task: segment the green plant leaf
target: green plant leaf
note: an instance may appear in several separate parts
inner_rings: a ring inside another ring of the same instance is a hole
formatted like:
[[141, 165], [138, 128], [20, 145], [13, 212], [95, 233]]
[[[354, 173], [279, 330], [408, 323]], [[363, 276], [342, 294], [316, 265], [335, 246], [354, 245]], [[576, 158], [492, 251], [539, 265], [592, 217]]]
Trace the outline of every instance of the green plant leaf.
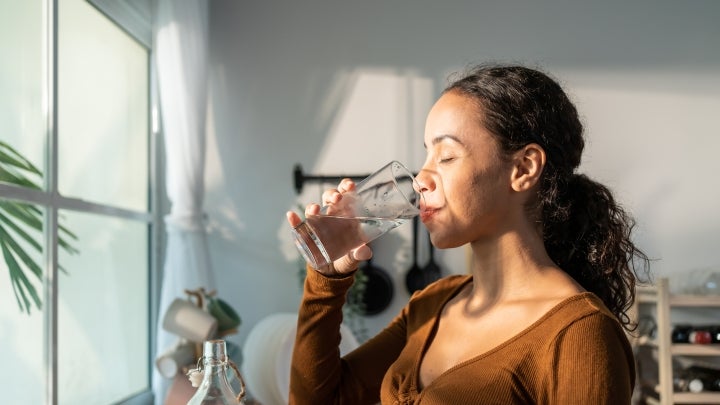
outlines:
[[24, 157], [16, 150], [8, 144], [4, 142], [0, 141], [0, 163], [12, 165], [33, 173], [41, 177], [43, 176], [42, 172], [28, 160]]
[[21, 221], [27, 226], [38, 231], [42, 231], [43, 227], [42, 214], [39, 209], [28, 204], [16, 203], [5, 201], [0, 201], [0, 208], [13, 217]]
[[17, 174], [7, 170], [0, 165], [0, 181], [17, 185], [36, 190], [42, 190], [41, 186], [37, 183], [31, 180], [20, 174]]
[[[44, 225], [43, 211], [34, 205], [10, 201], [0, 201], [0, 244], [5, 262], [9, 268], [9, 273], [16, 299], [21, 310], [29, 314], [32, 306], [30, 298], [40, 310], [41, 306], [41, 300], [34, 285], [28, 278], [27, 271], [32, 273], [41, 281], [43, 272], [41, 267], [23, 248], [19, 241], [23, 241], [39, 252], [43, 251], [42, 239], [38, 240], [32, 237], [30, 230], [34, 230], [42, 233]], [[0, 141], [0, 181], [35, 190], [43, 190], [42, 180], [43, 172], [7, 143]], [[71, 254], [80, 253], [69, 241], [77, 241], [78, 237], [62, 224], [58, 224], [58, 246]], [[58, 270], [66, 274], [66, 270], [58, 263]]]
[[[64, 249], [67, 253], [72, 254], [76, 254], [80, 251], [70, 244], [64, 237], [59, 235], [58, 238], [58, 243], [60, 247]], [[73, 233], [63, 226], [59, 224], [59, 230], [68, 237], [76, 241], [78, 240], [78, 237]]]
[[[17, 203], [4, 201], [0, 201], [0, 211], [5, 210], [9, 216], [10, 215], [20, 220], [26, 225], [36, 230], [41, 231], [43, 226], [42, 217], [42, 213], [37, 207], [27, 204]], [[68, 242], [67, 238], [77, 241], [78, 237], [66, 227], [60, 224], [58, 228], [61, 234], [58, 238], [58, 243], [64, 250], [70, 254], [75, 254], [80, 252]]]
[[5, 229], [0, 225], [0, 238], [6, 246], [17, 255], [20, 259], [30, 271], [38, 277], [38, 279], [42, 279], [42, 268], [31, 258]]
[[30, 314], [31, 309], [31, 305], [27, 295], [28, 293], [35, 303], [38, 309], [41, 309], [41, 301], [35, 288], [25, 275], [19, 264], [15, 259], [4, 240], [0, 237], [0, 247], [3, 252], [3, 256], [8, 266], [13, 287], [20, 309]]
[[39, 252], [43, 251], [41, 244], [38, 242], [31, 236], [20, 227], [13, 221], [1, 212], [0, 213], [0, 227], [5, 224], [24, 240], [33, 247]]

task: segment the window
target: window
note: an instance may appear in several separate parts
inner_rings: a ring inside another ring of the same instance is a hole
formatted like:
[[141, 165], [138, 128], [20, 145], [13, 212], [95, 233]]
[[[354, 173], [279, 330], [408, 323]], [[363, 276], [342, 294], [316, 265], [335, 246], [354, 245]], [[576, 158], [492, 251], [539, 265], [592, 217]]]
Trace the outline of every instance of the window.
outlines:
[[[0, 369], [0, 381], [11, 382], [3, 385], [3, 404], [108, 404], [131, 401], [150, 403], [154, 315], [157, 223], [154, 137], [150, 128], [151, 93], [149, 41], [140, 39], [106, 10], [85, 0], [0, 0], [0, 221], [0, 355], [6, 365]], [[8, 162], [12, 156], [19, 156], [36, 167], [39, 173], [18, 170], [36, 185], [21, 183]], [[30, 212], [37, 223], [24, 221], [22, 212]]]

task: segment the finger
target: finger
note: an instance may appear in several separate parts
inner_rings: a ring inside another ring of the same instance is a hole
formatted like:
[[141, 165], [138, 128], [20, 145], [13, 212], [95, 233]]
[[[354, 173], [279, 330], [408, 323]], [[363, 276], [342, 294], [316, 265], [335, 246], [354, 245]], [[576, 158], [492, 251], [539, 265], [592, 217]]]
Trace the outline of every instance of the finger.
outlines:
[[339, 259], [334, 262], [332, 267], [337, 274], [347, 274], [355, 271], [358, 267], [360, 261], [354, 258], [352, 252]]
[[338, 189], [328, 189], [323, 193], [322, 198], [323, 204], [326, 205], [337, 203], [341, 197], [341, 194]]
[[317, 204], [308, 204], [310, 205], [306, 206], [305, 213], [306, 216], [314, 215], [318, 215], [320, 211], [320, 206]]
[[355, 183], [352, 179], [348, 178], [344, 178], [339, 184], [337, 189], [329, 189], [324, 192], [322, 196], [323, 204], [326, 205], [336, 203], [342, 198], [342, 194], [355, 189]]
[[355, 182], [351, 179], [347, 178], [343, 178], [338, 186], [338, 190], [340, 193], [344, 193], [355, 189]]
[[289, 224], [294, 228], [298, 226], [302, 221], [298, 214], [292, 211], [288, 211], [287, 213], [286, 211], [286, 217]]
[[358, 261], [365, 261], [370, 259], [373, 255], [372, 249], [368, 246], [367, 245], [363, 245], [359, 247], [350, 252], [354, 259]]

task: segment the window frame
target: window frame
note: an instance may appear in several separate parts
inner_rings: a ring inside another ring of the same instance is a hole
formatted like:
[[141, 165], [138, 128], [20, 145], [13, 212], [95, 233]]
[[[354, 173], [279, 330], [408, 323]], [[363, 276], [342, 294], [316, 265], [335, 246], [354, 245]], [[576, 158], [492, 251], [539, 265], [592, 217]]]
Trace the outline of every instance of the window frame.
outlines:
[[[145, 364], [148, 371], [147, 389], [118, 402], [122, 404], [153, 404], [152, 378], [153, 360], [156, 355], [155, 343], [159, 301], [162, 252], [161, 236], [164, 229], [161, 214], [161, 188], [164, 183], [163, 173], [160, 169], [162, 143], [158, 110], [157, 82], [155, 73], [152, 41], [142, 40], [132, 33], [140, 26], [146, 25], [150, 21], [133, 19], [133, 15], [115, 16], [109, 15], [113, 10], [101, 9], [91, 0], [86, 0], [88, 4], [99, 9], [104, 15], [148, 51], [148, 126], [147, 131], [148, 153], [148, 198], [146, 211], [139, 211], [62, 196], [58, 190], [58, 0], [41, 0], [44, 4], [43, 21], [45, 44], [43, 64], [46, 72], [43, 85], [46, 110], [45, 163], [44, 190], [36, 190], [0, 182], [0, 197], [5, 200], [34, 204], [44, 208], [44, 235], [45, 241], [44, 258], [43, 297], [44, 360], [46, 372], [45, 381], [45, 404], [58, 404], [58, 214], [59, 210], [67, 210], [141, 222], [148, 226], [148, 265], [149, 289], [148, 328], [150, 332], [147, 338], [150, 357]], [[150, 0], [149, 4], [154, 8], [155, 0]], [[122, 26], [123, 22], [134, 26]], [[147, 30], [152, 31], [151, 25]]]

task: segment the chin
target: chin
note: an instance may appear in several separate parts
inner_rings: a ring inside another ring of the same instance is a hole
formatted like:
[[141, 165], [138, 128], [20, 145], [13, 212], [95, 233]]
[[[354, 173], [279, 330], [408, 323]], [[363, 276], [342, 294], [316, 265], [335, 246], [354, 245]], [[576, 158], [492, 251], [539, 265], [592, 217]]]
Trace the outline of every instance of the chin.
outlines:
[[442, 235], [434, 234], [430, 233], [430, 238], [433, 246], [438, 249], [450, 249], [458, 247], [465, 245], [468, 241], [457, 240], [452, 238], [448, 235]]
[[455, 248], [460, 247], [466, 244], [467, 243], [449, 243], [437, 244], [433, 243], [434, 247], [438, 249], [451, 249]]

